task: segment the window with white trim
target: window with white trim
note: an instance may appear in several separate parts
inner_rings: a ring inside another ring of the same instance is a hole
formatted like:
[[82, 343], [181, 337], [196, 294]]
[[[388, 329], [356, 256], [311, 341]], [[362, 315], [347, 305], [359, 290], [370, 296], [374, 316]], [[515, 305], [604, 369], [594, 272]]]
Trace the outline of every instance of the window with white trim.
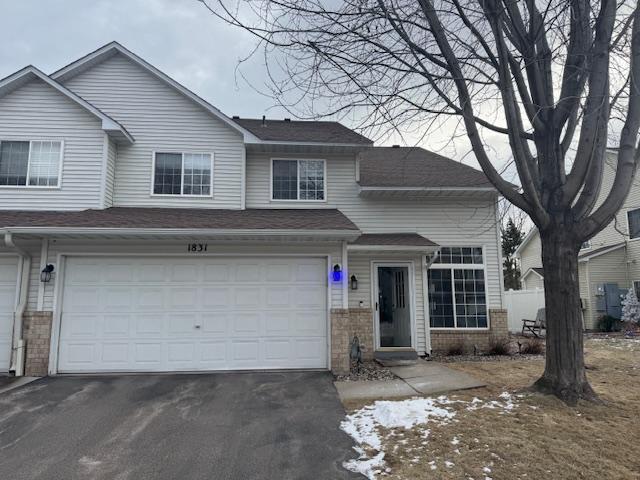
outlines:
[[482, 247], [442, 247], [438, 256], [428, 270], [428, 290], [431, 328], [488, 328], [485, 276], [485, 270]]
[[212, 177], [213, 159], [211, 154], [203, 153], [178, 153], [156, 152], [154, 156], [153, 195], [211, 196], [212, 188]]
[[628, 209], [627, 214], [628, 225], [629, 231], [629, 235], [631, 239], [640, 238], [640, 208], [637, 209], [629, 210]]
[[325, 201], [325, 160], [304, 160], [272, 159], [272, 200], [291, 200], [314, 201]]
[[62, 141], [8, 141], [2, 140], [0, 144], [0, 186], [59, 187], [62, 160]]
[[636, 281], [638, 280], [634, 281], [633, 282], [633, 287], [637, 297], [640, 298], [640, 281]]

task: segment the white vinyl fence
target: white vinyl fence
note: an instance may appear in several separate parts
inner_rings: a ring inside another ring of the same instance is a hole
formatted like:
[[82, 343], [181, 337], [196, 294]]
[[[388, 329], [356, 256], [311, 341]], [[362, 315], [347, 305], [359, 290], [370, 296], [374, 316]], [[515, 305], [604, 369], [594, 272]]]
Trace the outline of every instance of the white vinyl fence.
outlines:
[[536, 289], [534, 290], [510, 290], [504, 293], [504, 305], [508, 312], [508, 324], [510, 332], [522, 332], [522, 319], [526, 319], [535, 320], [538, 309], [545, 307], [544, 294], [544, 289]]

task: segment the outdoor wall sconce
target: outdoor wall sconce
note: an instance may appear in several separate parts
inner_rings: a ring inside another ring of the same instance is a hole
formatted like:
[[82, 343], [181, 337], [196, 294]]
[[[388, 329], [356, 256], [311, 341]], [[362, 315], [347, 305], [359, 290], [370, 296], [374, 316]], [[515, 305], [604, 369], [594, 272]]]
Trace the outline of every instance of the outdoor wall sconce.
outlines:
[[52, 276], [52, 272], [55, 270], [54, 265], [50, 264], [47, 264], [41, 272], [40, 277], [41, 282], [46, 283], [50, 281]]
[[357, 290], [358, 288], [358, 281], [356, 276], [354, 275], [352, 275], [350, 279], [351, 287], [352, 290]]
[[342, 272], [341, 267], [339, 264], [335, 264], [333, 268], [332, 274], [332, 278], [334, 282], [338, 282], [341, 281], [342, 277]]

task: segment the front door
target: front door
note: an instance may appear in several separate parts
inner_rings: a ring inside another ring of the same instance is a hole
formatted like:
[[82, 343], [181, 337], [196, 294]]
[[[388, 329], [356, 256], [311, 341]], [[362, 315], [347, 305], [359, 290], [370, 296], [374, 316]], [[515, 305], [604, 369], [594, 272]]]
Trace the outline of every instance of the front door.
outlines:
[[377, 289], [376, 310], [378, 337], [378, 347], [385, 348], [407, 348], [412, 346], [411, 309], [411, 298], [409, 271], [409, 267], [405, 265], [376, 265], [376, 285]]

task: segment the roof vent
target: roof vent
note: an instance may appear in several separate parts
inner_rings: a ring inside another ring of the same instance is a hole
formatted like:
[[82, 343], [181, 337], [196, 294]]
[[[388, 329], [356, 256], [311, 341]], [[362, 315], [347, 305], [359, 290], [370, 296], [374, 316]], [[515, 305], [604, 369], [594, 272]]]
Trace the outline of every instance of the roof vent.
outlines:
[[400, 145], [399, 145], [395, 144], [397, 145], [392, 145], [392, 148], [400, 148]]
[[262, 127], [266, 127], [266, 117], [264, 114], [262, 117]]
[[232, 119], [236, 120], [240, 119], [240, 117], [236, 115], [234, 115], [233, 117], [232, 115]]
[[284, 121], [287, 122], [291, 122], [291, 119], [289, 118], [284, 118]]

